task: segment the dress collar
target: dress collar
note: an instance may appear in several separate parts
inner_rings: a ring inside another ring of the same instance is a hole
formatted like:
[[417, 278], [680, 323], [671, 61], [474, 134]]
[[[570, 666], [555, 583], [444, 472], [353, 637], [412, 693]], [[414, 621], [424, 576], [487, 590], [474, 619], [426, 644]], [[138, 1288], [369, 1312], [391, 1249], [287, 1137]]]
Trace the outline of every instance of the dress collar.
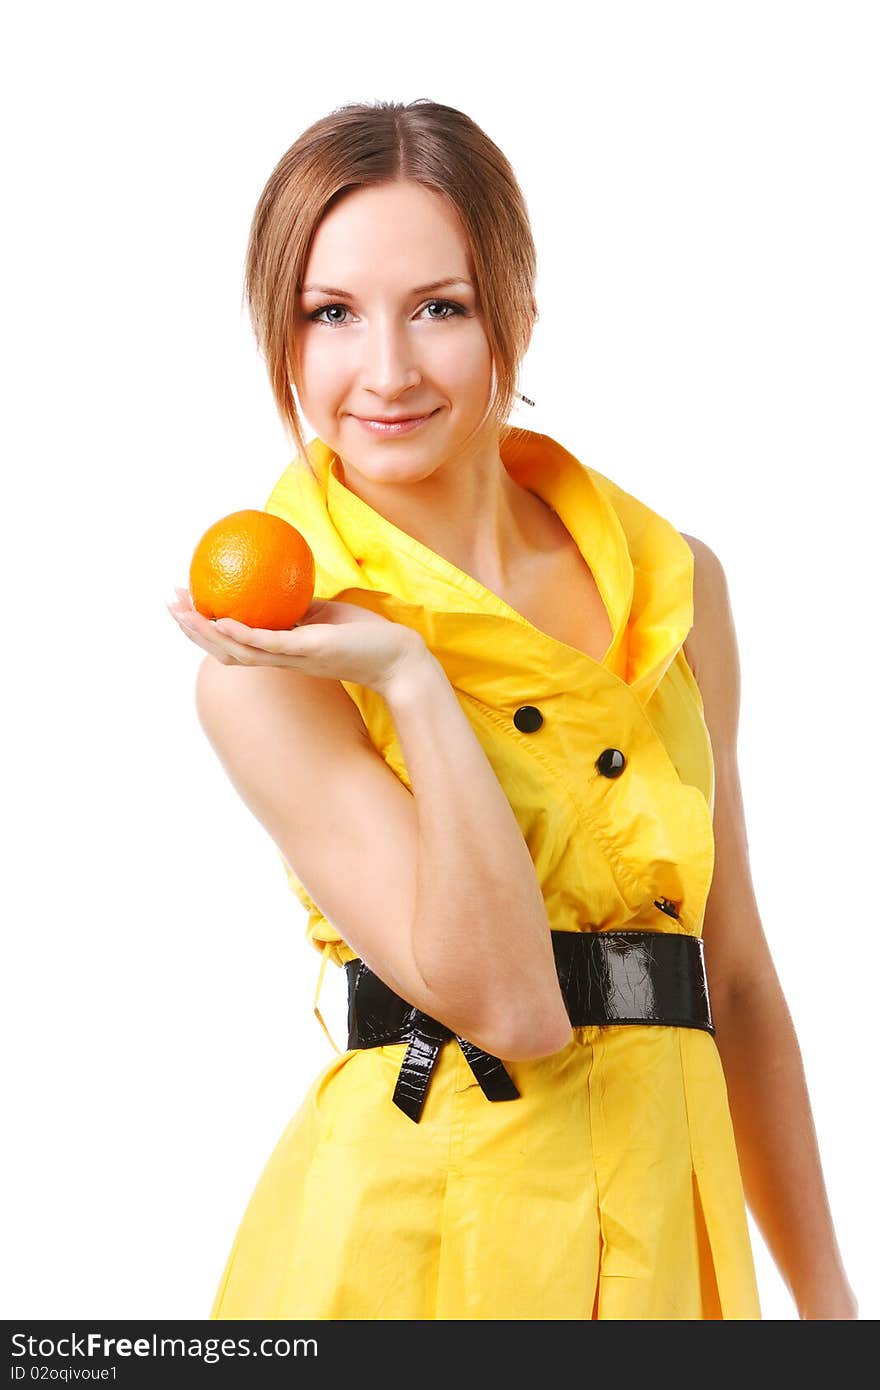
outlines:
[[[419, 630], [455, 685], [482, 699], [493, 700], [513, 675], [534, 697], [587, 687], [601, 679], [622, 683], [646, 704], [680, 648], [692, 625], [693, 553], [672, 524], [544, 434], [505, 425], [498, 440], [502, 462], [513, 480], [542, 498], [560, 517], [593, 573], [611, 623], [613, 638], [601, 662], [543, 632], [479, 581], [389, 521], [345, 485], [341, 458], [318, 437], [307, 446], [307, 460], [298, 457], [285, 471], [270, 495], [265, 510], [284, 517], [304, 534], [316, 558], [316, 597], [358, 603]], [[481, 617], [481, 623], [462, 623], [462, 614]]]

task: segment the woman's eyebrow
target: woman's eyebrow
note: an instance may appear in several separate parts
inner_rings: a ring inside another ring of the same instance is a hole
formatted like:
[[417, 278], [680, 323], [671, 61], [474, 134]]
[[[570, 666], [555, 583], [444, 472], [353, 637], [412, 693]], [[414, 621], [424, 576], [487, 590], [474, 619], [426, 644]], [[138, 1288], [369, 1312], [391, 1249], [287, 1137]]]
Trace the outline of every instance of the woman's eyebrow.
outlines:
[[[460, 285], [473, 288], [470, 281], [455, 277], [447, 277], [413, 289], [410, 293], [416, 295], [425, 293], [455, 285]], [[340, 298], [355, 298], [350, 292], [342, 289], [319, 285], [307, 285], [302, 288], [303, 293], [310, 292], [323, 293], [336, 296]]]

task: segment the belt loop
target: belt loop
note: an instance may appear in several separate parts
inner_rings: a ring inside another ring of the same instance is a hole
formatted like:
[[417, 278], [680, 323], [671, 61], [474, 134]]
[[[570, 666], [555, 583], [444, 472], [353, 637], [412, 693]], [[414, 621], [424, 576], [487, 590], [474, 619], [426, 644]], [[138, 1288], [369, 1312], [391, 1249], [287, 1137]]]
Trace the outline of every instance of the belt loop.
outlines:
[[333, 943], [325, 940], [322, 947], [322, 957], [314, 999], [313, 1010], [331, 1045], [339, 1056], [343, 1055], [341, 1050], [334, 1041], [330, 1033], [318, 1006], [318, 1001], [329, 953]]

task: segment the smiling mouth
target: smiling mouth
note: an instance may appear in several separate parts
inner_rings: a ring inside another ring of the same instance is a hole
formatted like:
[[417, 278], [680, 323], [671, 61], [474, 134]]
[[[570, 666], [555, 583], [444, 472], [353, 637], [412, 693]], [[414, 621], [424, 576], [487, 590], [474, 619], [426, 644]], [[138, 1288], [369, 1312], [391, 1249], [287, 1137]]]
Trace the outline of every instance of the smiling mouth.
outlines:
[[408, 421], [425, 418], [432, 412], [423, 412], [414, 414], [388, 417], [365, 417], [357, 416], [356, 418], [368, 423], [380, 423], [385, 424], [404, 423]]
[[367, 417], [353, 416], [354, 419], [373, 434], [390, 437], [411, 432], [420, 427], [434, 416], [438, 409], [419, 416], [395, 417], [391, 419], [384, 419], [373, 417]]

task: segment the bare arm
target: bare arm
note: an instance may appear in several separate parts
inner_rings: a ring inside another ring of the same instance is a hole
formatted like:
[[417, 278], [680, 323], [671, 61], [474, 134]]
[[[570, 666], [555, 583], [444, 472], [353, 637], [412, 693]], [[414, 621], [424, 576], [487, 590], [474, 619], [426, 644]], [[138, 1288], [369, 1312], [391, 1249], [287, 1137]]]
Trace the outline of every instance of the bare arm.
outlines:
[[746, 1198], [775, 1262], [803, 1318], [850, 1319], [857, 1317], [857, 1305], [847, 1280], [832, 1221], [799, 1045], [762, 925], [752, 882], [737, 755], [740, 685], [739, 658], [726, 578], [716, 555], [700, 541], [685, 536], [695, 555], [695, 622], [685, 650], [700, 689], [713, 748], [716, 776], [715, 818], [716, 864], [703, 930], [717, 1045], [722, 1059]]
[[501, 1055], [515, 1058], [524, 1039], [530, 1056], [557, 1052], [571, 1037], [571, 1026], [557, 977], [548, 920], [535, 867], [512, 808], [440, 664], [425, 647], [422, 659], [403, 671], [384, 692], [402, 748], [415, 799], [417, 833], [416, 888], [412, 927], [413, 954], [418, 968], [437, 996], [452, 999], [487, 998], [499, 1037], [511, 1039]]
[[[557, 979], [546, 915], [533, 863], [507, 799], [443, 671], [419, 637], [392, 678], [376, 683], [397, 725], [413, 789], [412, 795], [373, 747], [357, 709], [338, 680], [325, 676], [349, 635], [316, 629], [316, 658], [297, 658], [299, 669], [275, 665], [227, 665], [209, 655], [198, 670], [197, 707], [201, 725], [241, 798], [274, 840], [310, 896], [359, 957], [402, 997], [488, 1052], [511, 1060], [547, 1056], [570, 1040], [570, 1025]], [[321, 660], [322, 676], [306, 673]], [[346, 605], [327, 605], [344, 614]], [[383, 629], [375, 640], [388, 642]]]

